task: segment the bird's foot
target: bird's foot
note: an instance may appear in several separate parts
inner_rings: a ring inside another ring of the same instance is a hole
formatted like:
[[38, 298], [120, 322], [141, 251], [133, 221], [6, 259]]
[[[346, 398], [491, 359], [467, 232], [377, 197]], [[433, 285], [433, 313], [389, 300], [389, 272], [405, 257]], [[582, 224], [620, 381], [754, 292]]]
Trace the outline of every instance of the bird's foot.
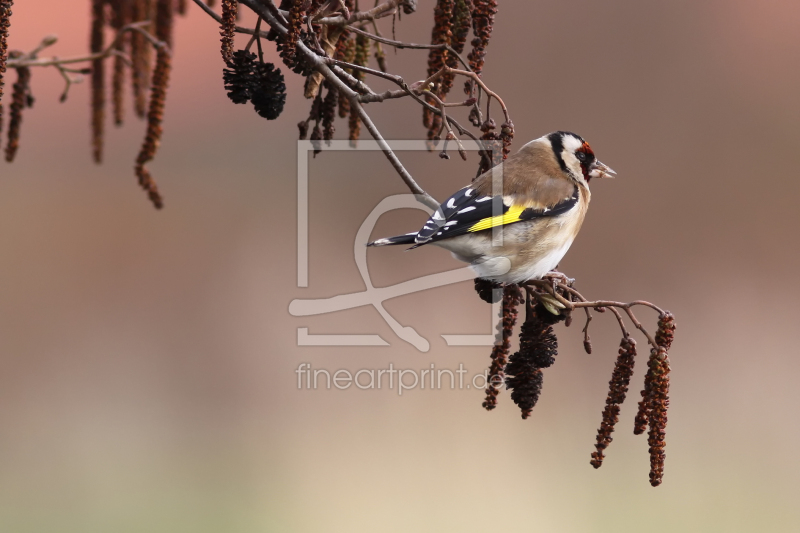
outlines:
[[544, 275], [543, 278], [549, 280], [553, 285], [554, 292], [557, 287], [558, 283], [562, 283], [567, 286], [571, 288], [576, 279], [567, 277], [564, 273], [554, 270]]

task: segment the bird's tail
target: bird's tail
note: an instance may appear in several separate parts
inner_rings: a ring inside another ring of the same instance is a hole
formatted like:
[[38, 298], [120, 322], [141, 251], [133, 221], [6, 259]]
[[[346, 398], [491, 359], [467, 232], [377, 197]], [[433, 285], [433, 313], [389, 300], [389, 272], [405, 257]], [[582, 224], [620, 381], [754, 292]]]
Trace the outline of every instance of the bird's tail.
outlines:
[[398, 245], [416, 244], [415, 239], [417, 235], [416, 231], [415, 233], [392, 237], [378, 239], [375, 241], [367, 243], [367, 246], [375, 246]]

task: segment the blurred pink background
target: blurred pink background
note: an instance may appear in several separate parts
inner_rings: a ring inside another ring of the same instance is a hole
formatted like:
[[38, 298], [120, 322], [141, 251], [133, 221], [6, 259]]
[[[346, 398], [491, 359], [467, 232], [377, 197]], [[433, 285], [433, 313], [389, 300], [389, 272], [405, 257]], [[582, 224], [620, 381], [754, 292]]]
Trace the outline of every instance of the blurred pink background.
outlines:
[[[677, 314], [664, 485], [649, 487], [646, 437], [630, 432], [644, 366], [641, 360], [605, 463], [598, 472], [588, 465], [619, 339], [612, 317], [599, 314], [593, 323], [594, 355], [582, 352], [581, 321], [558, 331], [562, 348], [531, 419], [524, 422], [505, 391], [495, 412], [484, 412], [480, 390], [445, 390], [297, 390], [295, 369], [303, 362], [326, 369], [464, 367], [476, 374], [488, 365], [488, 348], [446, 347], [441, 333], [486, 333], [488, 308], [466, 283], [397, 298], [385, 306], [402, 324], [413, 326], [433, 344], [425, 354], [398, 340], [374, 309], [366, 307], [318, 317], [295, 318], [287, 310], [290, 300], [364, 290], [351, 253], [356, 231], [364, 218], [385, 195], [407, 192], [382, 154], [325, 153], [310, 162], [310, 287], [296, 288], [296, 125], [309, 108], [299, 92], [303, 80], [288, 73], [289, 103], [278, 121], [268, 122], [223, 94], [217, 25], [194, 5], [176, 24], [175, 63], [161, 148], [151, 168], [165, 196], [166, 208], [156, 213], [138, 188], [131, 169], [145, 126], [130, 115], [123, 129], [108, 126], [105, 164], [90, 162], [88, 83], [73, 87], [68, 103], [57, 103], [62, 86], [58, 72], [39, 69], [32, 74], [36, 106], [25, 114], [18, 160], [0, 169], [0, 531], [160, 532], [475, 531], [618, 532], [797, 531], [800, 520], [800, 439], [797, 337], [800, 252], [797, 247], [800, 127], [800, 4], [783, 1], [571, 2], [501, 2], [484, 78], [507, 102], [517, 129], [516, 146], [555, 129], [576, 130], [619, 175], [616, 181], [593, 184], [593, 203], [583, 230], [561, 266], [589, 297], [651, 300]], [[9, 48], [31, 50], [48, 32], [60, 35], [54, 55], [82, 55], [88, 47], [89, 2], [27, 1], [15, 4]], [[443, 250], [370, 249], [370, 271], [377, 287], [459, 266]], [[403, 158], [418, 181], [439, 200], [469, 181], [477, 163], [416, 152]], [[406, 100], [368, 107], [387, 138], [411, 139], [423, 136], [418, 106]], [[391, 347], [329, 348], [297, 347], [297, 327], [316, 333], [378, 333]], [[419, 12], [397, 24], [398, 39], [419, 42], [429, 39], [432, 1], [421, 1]], [[389, 66], [410, 81], [424, 78], [425, 52], [388, 52]], [[382, 217], [374, 237], [412, 231], [425, 219], [421, 212], [407, 210]]]

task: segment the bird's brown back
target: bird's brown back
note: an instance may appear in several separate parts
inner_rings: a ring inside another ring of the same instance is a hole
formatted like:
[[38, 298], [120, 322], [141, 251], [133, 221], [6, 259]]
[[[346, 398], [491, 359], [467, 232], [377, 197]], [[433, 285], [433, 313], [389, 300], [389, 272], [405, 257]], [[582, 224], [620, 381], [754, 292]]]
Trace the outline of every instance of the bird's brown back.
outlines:
[[478, 177], [472, 185], [479, 195], [494, 196], [493, 191], [502, 191], [502, 196], [515, 198], [515, 204], [539, 209], [552, 207], [571, 196], [576, 184], [561, 168], [549, 145], [537, 142], [531, 142], [523, 147], [501, 164]]

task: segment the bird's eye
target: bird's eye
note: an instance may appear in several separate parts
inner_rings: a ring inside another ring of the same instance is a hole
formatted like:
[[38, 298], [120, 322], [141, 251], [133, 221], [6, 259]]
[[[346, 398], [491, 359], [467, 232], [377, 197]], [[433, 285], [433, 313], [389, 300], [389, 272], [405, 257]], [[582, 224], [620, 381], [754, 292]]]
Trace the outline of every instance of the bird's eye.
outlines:
[[583, 152], [578, 151], [575, 155], [577, 155], [576, 156], [580, 162], [585, 162], [587, 158], [586, 154]]

